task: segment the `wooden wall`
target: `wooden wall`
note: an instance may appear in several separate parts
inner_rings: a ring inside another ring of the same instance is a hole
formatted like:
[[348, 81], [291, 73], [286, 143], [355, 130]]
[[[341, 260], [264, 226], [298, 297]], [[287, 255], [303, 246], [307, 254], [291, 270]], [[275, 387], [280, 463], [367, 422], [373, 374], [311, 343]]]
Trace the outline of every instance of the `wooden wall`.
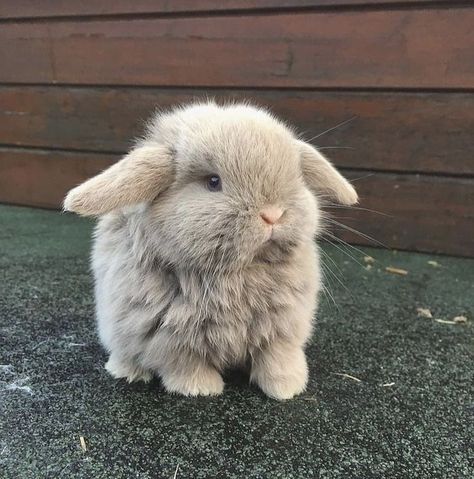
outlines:
[[[157, 106], [167, 106], [199, 97], [249, 98], [293, 122], [309, 139], [349, 119], [353, 120], [313, 140], [354, 182], [362, 197], [360, 209], [344, 210], [341, 221], [391, 247], [474, 256], [474, 1], [393, 0], [97, 0], [81, 1], [51, 0], [5, 0], [0, 3], [0, 202], [58, 208], [66, 190], [116, 161], [129, 146], [131, 138], [142, 131], [143, 122]], [[366, 237], [346, 232], [337, 233], [355, 243], [370, 244]]]

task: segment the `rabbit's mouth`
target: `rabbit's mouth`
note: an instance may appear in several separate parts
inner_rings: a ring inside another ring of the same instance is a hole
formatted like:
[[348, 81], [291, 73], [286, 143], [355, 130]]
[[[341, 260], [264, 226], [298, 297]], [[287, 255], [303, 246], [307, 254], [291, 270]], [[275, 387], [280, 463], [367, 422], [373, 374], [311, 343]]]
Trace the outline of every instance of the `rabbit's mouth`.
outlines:
[[264, 243], [266, 243], [273, 240], [273, 239], [275, 235], [275, 227], [273, 226], [268, 226], [265, 230], [265, 234]]
[[261, 245], [255, 256], [255, 260], [271, 263], [278, 263], [286, 261], [291, 257], [294, 250], [298, 244], [296, 240], [280, 238], [276, 234], [272, 233], [270, 237]]

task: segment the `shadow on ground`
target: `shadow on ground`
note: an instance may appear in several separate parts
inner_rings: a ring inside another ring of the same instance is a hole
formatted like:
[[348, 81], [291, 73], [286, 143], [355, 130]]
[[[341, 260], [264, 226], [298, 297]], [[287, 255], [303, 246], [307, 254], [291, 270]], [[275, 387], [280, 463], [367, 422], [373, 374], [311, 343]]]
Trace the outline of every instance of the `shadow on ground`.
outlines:
[[[165, 394], [157, 380], [148, 385], [130, 385], [112, 380], [103, 370], [104, 356], [94, 330], [92, 287], [88, 266], [91, 223], [78, 218], [47, 211], [2, 206], [0, 210], [0, 410], [0, 478], [272, 478], [473, 478], [472, 457], [473, 367], [474, 261], [370, 249], [352, 252], [359, 264], [337, 248], [325, 246], [326, 262], [340, 278], [341, 284], [329, 273], [327, 283], [336, 304], [324, 297], [313, 340], [308, 349], [311, 373], [308, 391], [297, 399], [279, 403], [264, 397], [260, 391], [248, 385], [244, 373], [230, 373], [222, 397], [189, 399]], [[461, 314], [468, 316], [468, 323], [449, 324], [417, 316], [416, 307], [430, 308], [436, 319], [449, 320]], [[406, 277], [385, 272], [386, 265], [408, 270]], [[364, 253], [376, 258], [370, 270], [365, 269]], [[84, 436], [87, 451], [81, 449], [80, 436]], [[361, 381], [339, 375], [346, 373]]]

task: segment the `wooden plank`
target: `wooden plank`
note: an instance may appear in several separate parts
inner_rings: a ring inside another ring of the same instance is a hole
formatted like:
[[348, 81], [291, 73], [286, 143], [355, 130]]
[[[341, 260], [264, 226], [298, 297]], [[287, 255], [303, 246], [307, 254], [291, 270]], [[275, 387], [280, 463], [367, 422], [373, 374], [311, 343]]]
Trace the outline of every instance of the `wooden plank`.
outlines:
[[[42, 0], [39, 4], [38, 0], [5, 0], [0, 3], [0, 19], [15, 18], [22, 18], [72, 16], [140, 14], [149, 14], [215, 11], [233, 11], [259, 9], [280, 9], [316, 7], [351, 6], [367, 5], [374, 6], [401, 3], [397, 0], [225, 0], [175, 0], [171, 2], [167, 0], [90, 0], [86, 1], [50, 0]], [[403, 0], [405, 4], [424, 5], [437, 2], [437, 0]]]
[[[422, 175], [401, 175], [378, 173], [367, 176], [366, 172], [352, 171], [345, 174], [352, 177], [361, 197], [360, 207], [378, 211], [381, 215], [363, 209], [327, 210], [338, 215], [345, 224], [366, 234], [391, 247], [474, 256], [474, 179], [444, 178]], [[111, 155], [86, 154], [77, 152], [31, 151], [20, 149], [0, 149], [0, 201], [11, 203], [55, 208], [59, 206], [67, 190], [111, 164], [118, 157]], [[371, 244], [364, 237], [339, 232], [345, 239], [358, 244]]]
[[0, 148], [0, 201], [15, 204], [36, 206], [48, 208], [60, 208], [66, 191], [109, 166], [118, 158], [110, 155], [60, 152], [56, 151], [11, 149]]
[[474, 88], [474, 9], [453, 9], [336, 12], [212, 17], [91, 21], [87, 22], [75, 21], [7, 23], [0, 30], [0, 82], [29, 83], [181, 86], [285, 87], [402, 88]]
[[[474, 257], [474, 180], [462, 178], [447, 178], [422, 175], [412, 175], [376, 173], [372, 176], [359, 172], [345, 172], [348, 178], [359, 178], [354, 182], [361, 199], [359, 207], [364, 209], [327, 209], [335, 216], [343, 217], [341, 222], [350, 227], [357, 230], [389, 247], [401, 249], [443, 253]], [[351, 243], [377, 246], [376, 242], [370, 241], [364, 237], [341, 228], [336, 228], [336, 233], [345, 240]]]
[[[294, 125], [309, 139], [352, 117], [356, 119], [314, 140], [338, 166], [388, 171], [426, 172], [461, 175], [466, 174], [474, 175], [474, 162], [471, 154], [474, 128], [474, 93], [388, 93], [281, 91], [229, 91], [214, 91], [217, 101], [249, 99], [256, 104], [270, 107], [274, 112]], [[209, 90], [92, 88], [25, 87], [0, 87], [0, 144], [54, 148], [125, 152], [131, 144], [131, 139], [143, 132], [143, 123], [157, 107], [166, 108], [181, 103], [213, 96]]]

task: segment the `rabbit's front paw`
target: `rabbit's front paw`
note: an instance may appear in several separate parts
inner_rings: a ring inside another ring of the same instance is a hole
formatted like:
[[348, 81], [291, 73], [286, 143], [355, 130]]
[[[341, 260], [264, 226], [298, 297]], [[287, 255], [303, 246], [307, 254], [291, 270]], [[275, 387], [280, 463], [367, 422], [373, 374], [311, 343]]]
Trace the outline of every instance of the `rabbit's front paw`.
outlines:
[[191, 371], [169, 372], [163, 372], [161, 375], [165, 389], [171, 393], [176, 393], [188, 396], [196, 396], [201, 395], [205, 396], [212, 395], [218, 395], [222, 393], [224, 388], [224, 383], [220, 374], [213, 368], [204, 366], [200, 366], [196, 369]]
[[142, 381], [146, 383], [150, 381], [153, 377], [152, 373], [146, 370], [139, 365], [121, 360], [112, 354], [106, 364], [105, 368], [115, 379], [125, 378], [129, 383], [138, 381]]
[[296, 349], [292, 351], [285, 350], [286, 355], [280, 355], [278, 350], [265, 353], [255, 363], [252, 368], [251, 377], [251, 381], [257, 384], [263, 391], [267, 395], [278, 400], [284, 400], [289, 399], [301, 393], [305, 390], [308, 378], [308, 370], [304, 353], [302, 349]]
[[298, 372], [294, 372], [286, 376], [281, 376], [277, 378], [271, 378], [260, 380], [258, 384], [265, 394], [277, 400], [285, 400], [290, 399], [297, 395], [302, 393], [305, 390], [307, 382], [307, 374], [302, 371]]

